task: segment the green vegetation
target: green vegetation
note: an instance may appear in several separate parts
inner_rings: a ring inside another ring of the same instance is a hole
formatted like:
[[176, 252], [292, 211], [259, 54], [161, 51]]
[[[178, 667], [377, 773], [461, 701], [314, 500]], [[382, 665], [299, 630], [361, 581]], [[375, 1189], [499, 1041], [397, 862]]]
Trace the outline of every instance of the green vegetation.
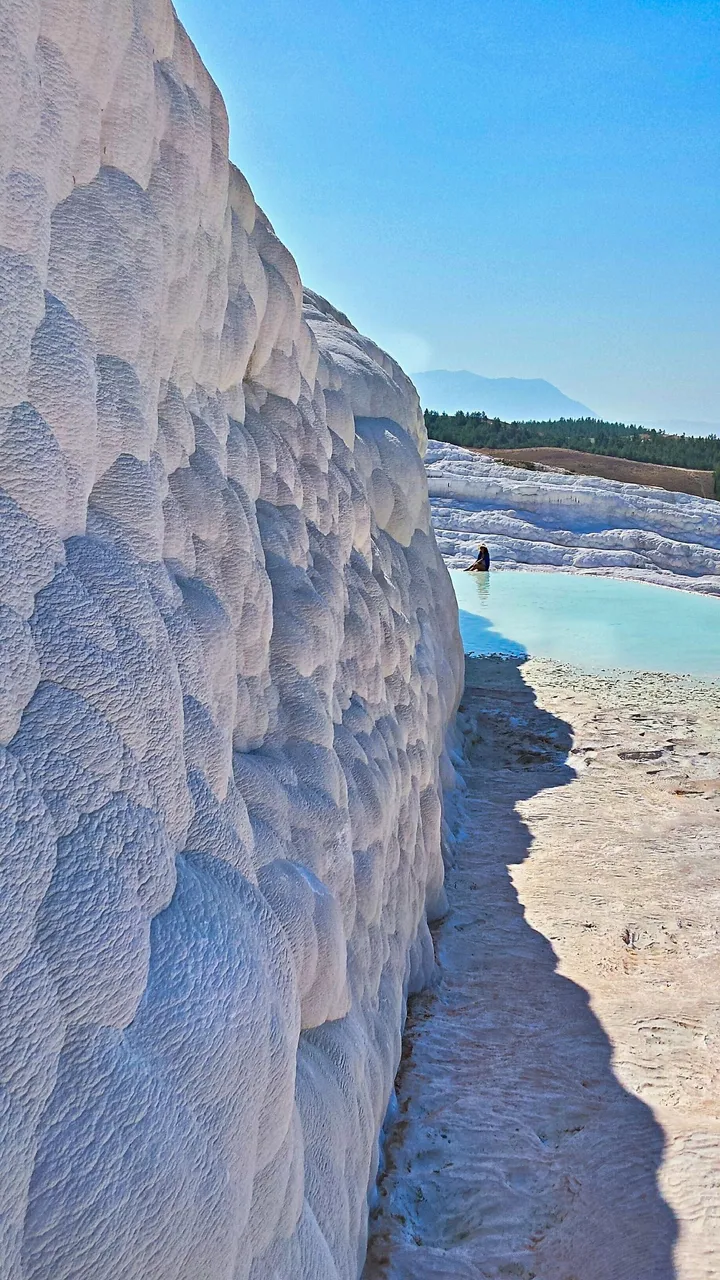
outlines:
[[563, 419], [555, 421], [506, 423], [480, 412], [448, 414], [426, 411], [425, 416], [428, 435], [432, 438], [468, 447], [495, 449], [511, 449], [549, 447], [571, 448], [585, 452], [655, 464], [710, 471], [714, 472], [715, 495], [720, 497], [720, 438], [716, 436], [700, 437], [670, 435], [660, 430], [588, 418], [575, 420]]

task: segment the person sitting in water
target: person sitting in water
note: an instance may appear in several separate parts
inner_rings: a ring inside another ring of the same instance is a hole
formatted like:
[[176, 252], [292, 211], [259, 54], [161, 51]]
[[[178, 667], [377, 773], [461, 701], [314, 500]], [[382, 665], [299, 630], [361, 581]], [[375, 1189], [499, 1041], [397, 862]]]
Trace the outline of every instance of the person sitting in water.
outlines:
[[488, 549], [484, 544], [479, 547], [476, 561], [471, 565], [467, 567], [466, 572], [488, 572], [490, 567], [490, 558]]

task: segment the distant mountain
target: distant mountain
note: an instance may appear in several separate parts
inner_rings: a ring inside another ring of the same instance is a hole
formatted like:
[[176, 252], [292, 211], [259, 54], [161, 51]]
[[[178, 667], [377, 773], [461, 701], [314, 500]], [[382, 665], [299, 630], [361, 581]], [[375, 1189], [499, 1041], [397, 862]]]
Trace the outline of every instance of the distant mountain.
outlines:
[[420, 395], [423, 407], [441, 412], [453, 413], [462, 410], [466, 412], [483, 411], [490, 417], [498, 417], [506, 421], [539, 420], [552, 420], [564, 417], [569, 418], [598, 417], [586, 406], [565, 396], [559, 389], [543, 379], [488, 378], [466, 371], [435, 370], [412, 375]]

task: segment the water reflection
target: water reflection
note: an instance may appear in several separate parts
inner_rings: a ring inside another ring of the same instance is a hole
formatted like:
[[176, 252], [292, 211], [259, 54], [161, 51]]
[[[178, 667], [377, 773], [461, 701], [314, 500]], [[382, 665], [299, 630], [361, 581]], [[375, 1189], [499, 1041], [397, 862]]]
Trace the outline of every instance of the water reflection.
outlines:
[[490, 572], [473, 572], [469, 576], [475, 584], [478, 598], [480, 603], [484, 606], [488, 604], [490, 599]]
[[459, 621], [465, 652], [472, 655], [500, 655], [520, 658], [529, 656], [525, 645], [510, 634], [491, 617], [491, 589], [489, 572], [474, 571], [451, 574], [459, 607]]

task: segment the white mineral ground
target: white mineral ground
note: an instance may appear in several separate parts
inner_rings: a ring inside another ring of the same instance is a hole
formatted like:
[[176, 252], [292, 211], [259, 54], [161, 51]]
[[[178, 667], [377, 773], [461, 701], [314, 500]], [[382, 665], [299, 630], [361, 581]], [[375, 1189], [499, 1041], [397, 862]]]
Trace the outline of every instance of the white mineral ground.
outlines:
[[459, 834], [446, 882], [451, 911], [435, 933], [439, 970], [436, 987], [413, 1000], [398, 1085], [399, 1120], [390, 1134], [365, 1275], [366, 1280], [501, 1277], [544, 1280], [708, 1280], [720, 1276], [720, 1097], [717, 990], [720, 904], [717, 863], [720, 822], [720, 685], [644, 674], [590, 676], [549, 661], [469, 660], [463, 708], [467, 758]]

